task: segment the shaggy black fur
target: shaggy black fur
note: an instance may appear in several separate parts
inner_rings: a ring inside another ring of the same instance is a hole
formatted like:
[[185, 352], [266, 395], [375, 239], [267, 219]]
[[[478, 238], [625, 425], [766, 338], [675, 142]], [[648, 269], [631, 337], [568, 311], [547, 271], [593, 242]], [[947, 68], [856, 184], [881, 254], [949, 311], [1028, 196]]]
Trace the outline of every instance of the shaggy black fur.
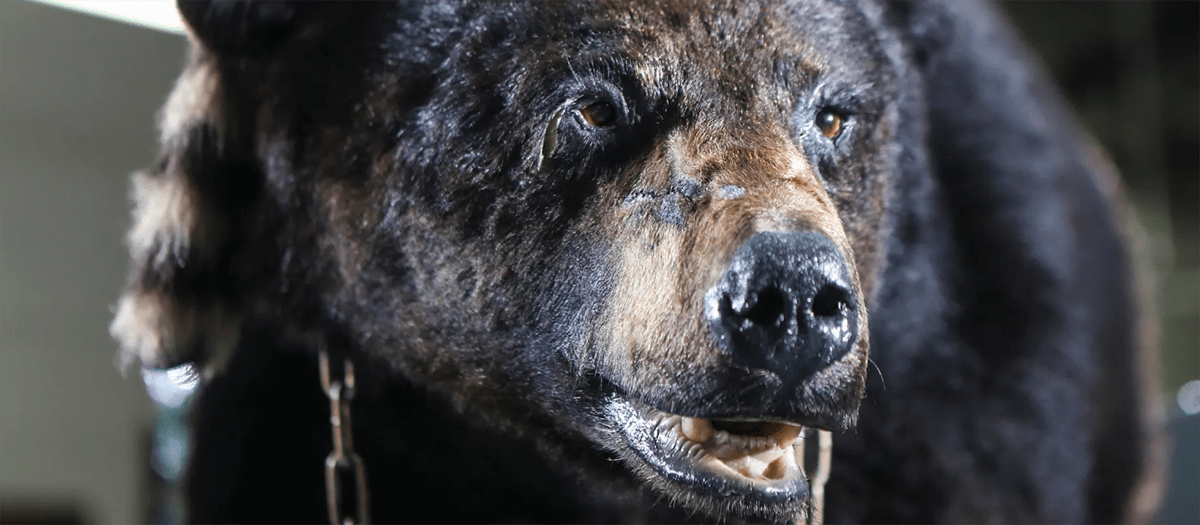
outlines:
[[[969, 1], [744, 2], [509, 2], [452, 0], [347, 4], [181, 2], [197, 48], [164, 119], [164, 163], [147, 178], [184, 196], [169, 202], [190, 212], [164, 223], [141, 201], [131, 281], [114, 330], [130, 354], [155, 367], [194, 361], [211, 369], [196, 405], [187, 491], [191, 522], [317, 522], [325, 519], [322, 462], [331, 448], [327, 408], [316, 377], [315, 340], [358, 363], [361, 385], [353, 404], [356, 445], [368, 468], [375, 522], [641, 522], [787, 519], [786, 513], [718, 495], [690, 493], [645, 475], [601, 411], [606, 396], [629, 395], [651, 404], [699, 393], [712, 362], [702, 347], [675, 349], [671, 363], [612, 364], [609, 302], [627, 276], [617, 264], [648, 243], [628, 240], [618, 211], [644, 200], [656, 206], [641, 219], [664, 239], [693, 226], [711, 203], [756, 198], [755, 187], [719, 181], [720, 173], [751, 164], [785, 135], [819, 177], [855, 259], [869, 320], [872, 366], [855, 428], [836, 434], [826, 522], [1112, 522], [1138, 518], [1133, 498], [1152, 444], [1136, 290], [1110, 173], [1016, 37], [991, 6]], [[704, 127], [714, 145], [738, 151], [656, 185], [645, 181], [670, 134]], [[613, 102], [621, 120], [596, 130], [557, 108], [574, 99]], [[847, 118], [842, 137], [826, 141], [808, 127], [819, 108], [834, 108]], [[730, 226], [694, 248], [729, 255], [746, 237]], [[710, 270], [679, 265], [656, 277], [675, 283]], [[685, 319], [652, 332], [699, 338]], [[850, 423], [858, 397], [827, 402]], [[644, 80], [650, 66], [663, 68], [654, 86]], [[684, 57], [638, 55], [659, 48]], [[552, 120], [559, 126], [553, 143], [544, 137]]]

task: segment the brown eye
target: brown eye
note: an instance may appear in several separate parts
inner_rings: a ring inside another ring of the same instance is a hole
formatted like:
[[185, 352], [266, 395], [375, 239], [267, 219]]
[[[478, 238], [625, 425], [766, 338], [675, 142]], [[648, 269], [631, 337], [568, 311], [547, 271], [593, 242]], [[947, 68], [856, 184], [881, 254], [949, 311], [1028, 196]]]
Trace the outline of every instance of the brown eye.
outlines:
[[824, 136], [830, 139], [833, 139], [840, 135], [843, 129], [843, 117], [832, 111], [827, 109], [819, 112], [815, 118], [815, 124]]
[[618, 113], [613, 104], [603, 101], [598, 101], [589, 104], [579, 109], [578, 111], [588, 125], [595, 127], [608, 127], [614, 125], [618, 119]]

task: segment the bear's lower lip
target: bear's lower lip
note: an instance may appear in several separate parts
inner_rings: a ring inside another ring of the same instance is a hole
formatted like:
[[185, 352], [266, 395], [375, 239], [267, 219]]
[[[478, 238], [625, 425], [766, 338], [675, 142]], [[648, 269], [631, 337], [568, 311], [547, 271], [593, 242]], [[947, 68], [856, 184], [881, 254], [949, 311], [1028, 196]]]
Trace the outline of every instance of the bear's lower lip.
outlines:
[[727, 421], [693, 418], [671, 414], [646, 406], [637, 406], [618, 395], [609, 399], [605, 410], [609, 419], [617, 425], [627, 443], [639, 459], [652, 470], [651, 481], [667, 485], [667, 493], [683, 490], [691, 497], [721, 499], [711, 504], [718, 507], [739, 506], [756, 513], [764, 510], [773, 515], [785, 515], [798, 509], [805, 499], [808, 489], [802, 466], [803, 454], [802, 427], [794, 424], [756, 420]]

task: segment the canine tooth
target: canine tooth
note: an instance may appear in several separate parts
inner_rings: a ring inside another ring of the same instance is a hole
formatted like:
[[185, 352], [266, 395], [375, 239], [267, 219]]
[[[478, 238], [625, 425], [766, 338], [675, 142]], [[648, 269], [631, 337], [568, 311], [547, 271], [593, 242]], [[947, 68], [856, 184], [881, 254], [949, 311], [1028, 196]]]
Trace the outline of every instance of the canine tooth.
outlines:
[[700, 443], [707, 441], [713, 433], [713, 429], [712, 424], [707, 420], [698, 418], [682, 417], [681, 432], [688, 440]]
[[800, 434], [802, 427], [794, 425], [784, 425], [782, 429], [773, 436], [777, 444], [782, 447], [790, 446]]

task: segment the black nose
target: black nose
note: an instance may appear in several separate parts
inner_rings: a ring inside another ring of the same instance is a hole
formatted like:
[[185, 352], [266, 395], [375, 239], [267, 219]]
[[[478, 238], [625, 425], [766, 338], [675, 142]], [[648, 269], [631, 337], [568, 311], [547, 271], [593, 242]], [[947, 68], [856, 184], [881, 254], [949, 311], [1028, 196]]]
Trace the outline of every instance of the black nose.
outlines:
[[705, 296], [705, 313], [711, 331], [738, 365], [772, 372], [787, 384], [796, 384], [829, 365], [850, 351], [857, 341], [858, 307], [846, 259], [827, 236], [811, 232], [767, 232], [755, 234], [738, 249], [721, 279]]

